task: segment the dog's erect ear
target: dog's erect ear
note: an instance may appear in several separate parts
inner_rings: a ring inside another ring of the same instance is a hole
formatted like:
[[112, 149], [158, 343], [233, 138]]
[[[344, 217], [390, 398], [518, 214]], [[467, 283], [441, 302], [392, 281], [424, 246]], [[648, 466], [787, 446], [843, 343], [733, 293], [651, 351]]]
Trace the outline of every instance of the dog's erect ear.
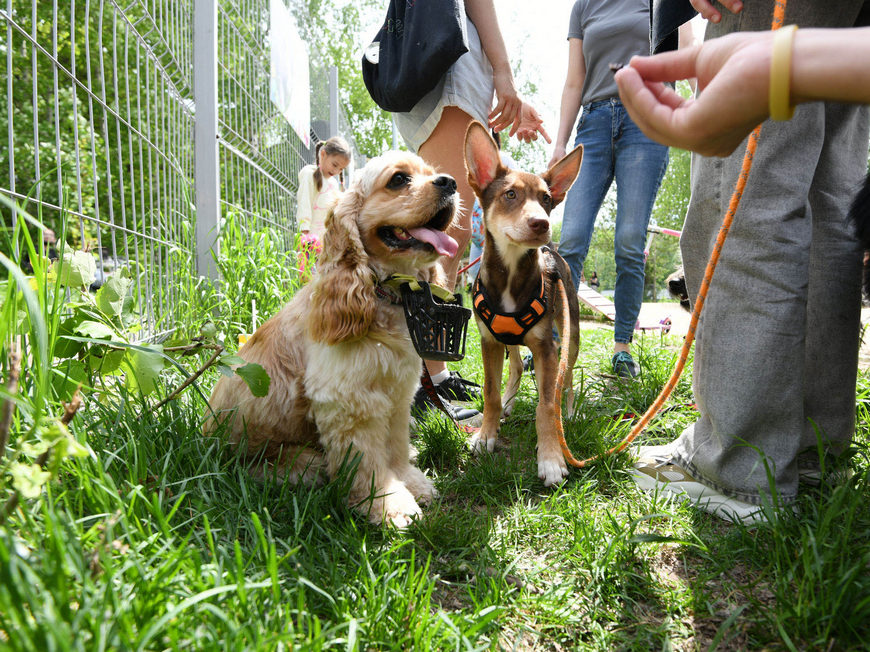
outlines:
[[467, 129], [465, 140], [465, 161], [468, 174], [468, 181], [475, 193], [480, 196], [485, 188], [495, 179], [502, 167], [498, 149], [492, 138], [481, 123], [473, 121]]
[[582, 144], [578, 146], [555, 164], [542, 176], [549, 188], [554, 201], [557, 204], [563, 201], [568, 191], [574, 182], [578, 174], [582, 163], [583, 148]]
[[359, 189], [351, 189], [344, 194], [326, 220], [326, 229], [323, 239], [324, 247], [318, 262], [318, 272], [313, 281], [310, 309], [308, 316], [308, 332], [312, 340], [332, 344], [360, 338], [368, 332], [376, 311], [376, 298], [373, 274], [368, 265], [368, 255], [364, 249], [358, 230], [357, 219], [364, 200]]

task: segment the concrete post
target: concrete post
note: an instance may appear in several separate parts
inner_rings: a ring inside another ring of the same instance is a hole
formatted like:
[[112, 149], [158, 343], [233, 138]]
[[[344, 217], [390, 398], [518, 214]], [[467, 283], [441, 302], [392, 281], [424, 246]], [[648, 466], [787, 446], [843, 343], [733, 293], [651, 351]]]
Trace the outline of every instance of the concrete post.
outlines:
[[217, 0], [194, 0], [193, 15], [193, 90], [195, 107], [194, 148], [196, 225], [195, 236], [197, 274], [214, 279], [218, 279], [218, 269], [211, 250], [217, 253], [219, 244], [220, 186], [220, 168], [219, 164], [217, 74], [218, 69], [217, 24]]

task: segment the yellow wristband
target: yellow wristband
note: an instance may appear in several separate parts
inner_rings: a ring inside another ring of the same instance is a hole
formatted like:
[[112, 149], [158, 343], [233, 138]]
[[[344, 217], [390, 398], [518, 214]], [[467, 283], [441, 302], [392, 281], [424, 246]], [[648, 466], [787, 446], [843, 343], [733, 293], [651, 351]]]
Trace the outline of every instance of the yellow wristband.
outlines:
[[791, 64], [794, 35], [797, 29], [797, 25], [788, 25], [776, 30], [774, 34], [770, 72], [769, 95], [769, 107], [770, 117], [774, 120], [784, 121], [792, 118], [794, 111], [794, 107], [791, 103], [790, 91], [791, 71]]

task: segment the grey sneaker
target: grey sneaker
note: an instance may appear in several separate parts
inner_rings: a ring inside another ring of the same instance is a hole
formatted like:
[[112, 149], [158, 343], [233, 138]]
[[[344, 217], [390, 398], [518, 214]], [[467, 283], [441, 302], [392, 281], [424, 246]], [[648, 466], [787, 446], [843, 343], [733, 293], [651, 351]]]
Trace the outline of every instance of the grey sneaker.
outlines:
[[735, 523], [752, 524], [767, 522], [768, 518], [760, 506], [747, 503], [726, 495], [699, 482], [684, 469], [674, 463], [672, 457], [673, 443], [665, 445], [642, 447], [637, 448], [638, 458], [630, 472], [638, 487], [645, 491], [654, 491], [658, 493], [669, 493], [683, 500], [687, 500], [694, 506], [725, 520]]
[[629, 379], [638, 376], [640, 372], [640, 367], [636, 361], [632, 358], [631, 354], [625, 351], [620, 351], [612, 357], [611, 363], [614, 374], [621, 378]]
[[825, 468], [824, 474], [820, 466], [813, 467], [799, 467], [799, 482], [815, 487], [821, 486], [823, 483], [832, 486], [837, 486], [845, 484], [853, 477], [854, 473], [852, 469], [847, 466], [837, 466], [833, 468]]

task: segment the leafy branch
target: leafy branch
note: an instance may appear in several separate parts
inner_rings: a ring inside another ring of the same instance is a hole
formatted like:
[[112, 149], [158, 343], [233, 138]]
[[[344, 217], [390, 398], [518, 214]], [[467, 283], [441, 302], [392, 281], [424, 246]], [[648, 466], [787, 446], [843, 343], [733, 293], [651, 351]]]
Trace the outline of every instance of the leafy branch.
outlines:
[[[59, 421], [65, 430], [74, 417], [82, 404], [82, 398], [78, 388], [69, 403], [63, 403], [64, 413]], [[13, 492], [0, 511], [0, 524], [4, 523], [6, 519], [17, 507], [19, 503], [21, 492], [20, 488], [16, 487]], [[41, 453], [36, 459], [34, 464], [40, 471], [44, 470], [55, 447], [50, 445], [46, 450]]]

